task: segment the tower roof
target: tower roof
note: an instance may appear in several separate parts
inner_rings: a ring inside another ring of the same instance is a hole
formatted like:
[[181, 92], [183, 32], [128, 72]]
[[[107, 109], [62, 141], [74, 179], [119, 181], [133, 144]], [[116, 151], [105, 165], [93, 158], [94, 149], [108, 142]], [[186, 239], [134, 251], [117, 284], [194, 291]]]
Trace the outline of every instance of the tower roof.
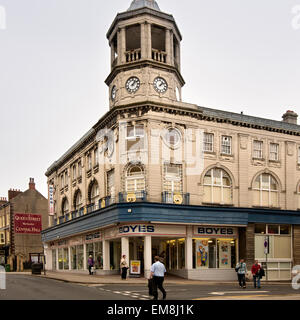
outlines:
[[154, 0], [133, 0], [129, 9], [128, 10], [128, 11], [132, 11], [138, 9], [146, 7], [159, 11], [161, 11], [156, 1]]

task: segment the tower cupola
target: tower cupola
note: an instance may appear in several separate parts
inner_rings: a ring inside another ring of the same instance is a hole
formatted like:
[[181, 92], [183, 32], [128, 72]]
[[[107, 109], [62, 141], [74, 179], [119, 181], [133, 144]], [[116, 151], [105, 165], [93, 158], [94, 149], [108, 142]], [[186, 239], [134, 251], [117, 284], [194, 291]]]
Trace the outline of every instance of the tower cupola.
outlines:
[[185, 83], [180, 70], [180, 44], [182, 37], [173, 16], [162, 12], [155, 0], [133, 0], [128, 10], [117, 15], [108, 31], [107, 36], [111, 50], [111, 72], [105, 82], [109, 86], [110, 108], [123, 105], [130, 103], [136, 103], [144, 101], [152, 101], [170, 103], [177, 101], [181, 101], [181, 89]]

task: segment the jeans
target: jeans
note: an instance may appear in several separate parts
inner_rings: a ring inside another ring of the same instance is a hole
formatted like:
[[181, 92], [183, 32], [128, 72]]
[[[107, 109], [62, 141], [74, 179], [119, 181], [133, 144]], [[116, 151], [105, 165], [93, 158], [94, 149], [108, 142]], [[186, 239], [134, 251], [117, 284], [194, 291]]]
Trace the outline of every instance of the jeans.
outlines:
[[260, 276], [253, 275], [254, 288], [256, 288], [256, 285], [259, 289], [261, 287], [260, 278]]
[[163, 294], [163, 299], [167, 298], [166, 297], [166, 292], [164, 288], [163, 287], [164, 277], [161, 277], [153, 276], [153, 292], [154, 300], [157, 300], [158, 298], [158, 290], [156, 289], [160, 289], [160, 290]]
[[245, 274], [238, 274], [238, 279], [240, 287], [245, 287], [246, 285], [246, 283]]
[[127, 270], [128, 268], [127, 267], [123, 267], [122, 269], [121, 278], [125, 280], [127, 277]]

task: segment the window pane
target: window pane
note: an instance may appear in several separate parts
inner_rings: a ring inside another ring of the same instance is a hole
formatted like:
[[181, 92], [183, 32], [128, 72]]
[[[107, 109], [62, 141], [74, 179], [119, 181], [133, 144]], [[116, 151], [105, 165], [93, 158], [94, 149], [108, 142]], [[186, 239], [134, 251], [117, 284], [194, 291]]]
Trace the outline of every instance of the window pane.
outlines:
[[278, 188], [276, 180], [272, 177], [271, 178], [271, 187], [270, 185], [271, 189], [272, 190], [278, 190]]
[[262, 199], [262, 203], [260, 205], [265, 207], [269, 207], [270, 203], [269, 202], [269, 192], [267, 191], [261, 191]]
[[255, 227], [255, 233], [260, 234], [265, 234], [266, 232], [266, 225], [262, 224], [256, 224]]
[[270, 193], [271, 199], [271, 201], [270, 206], [274, 207], [278, 207], [279, 206], [278, 203], [278, 192], [272, 192]]
[[213, 202], [216, 203], [221, 203], [221, 188], [219, 187], [213, 187]]
[[292, 258], [291, 253], [291, 238], [287, 236], [283, 237], [278, 236], [274, 237], [274, 258]]
[[268, 233], [271, 234], [279, 234], [279, 226], [277, 225], [268, 225], [267, 230], [268, 228]]
[[224, 204], [232, 204], [232, 192], [231, 188], [223, 188], [223, 194], [224, 200], [223, 198]]
[[211, 191], [212, 187], [206, 186], [204, 186], [204, 196], [203, 201], [207, 203], [211, 203], [212, 201], [211, 195]]
[[138, 136], [144, 136], [144, 125], [136, 125], [135, 128], [135, 135]]
[[211, 185], [212, 184], [212, 180], [211, 173], [212, 175], [212, 170], [210, 170], [205, 176], [204, 180], [204, 184], [206, 184]]
[[267, 174], [262, 174], [262, 183], [261, 188], [264, 190], [269, 190], [270, 188], [270, 176]]
[[219, 169], [214, 169], [213, 174], [213, 184], [216, 185], [220, 186], [221, 184], [221, 170]]
[[133, 137], [134, 135], [134, 127], [132, 126], [128, 126], [127, 129], [127, 137]]
[[280, 225], [280, 234], [284, 234], [282, 235], [286, 234], [290, 234], [290, 226], [286, 225]]

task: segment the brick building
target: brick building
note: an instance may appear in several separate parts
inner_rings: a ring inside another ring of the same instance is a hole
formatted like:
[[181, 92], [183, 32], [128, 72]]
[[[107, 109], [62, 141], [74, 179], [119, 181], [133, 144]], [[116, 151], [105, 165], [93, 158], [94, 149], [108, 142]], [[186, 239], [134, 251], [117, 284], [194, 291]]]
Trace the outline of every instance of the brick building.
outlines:
[[43, 247], [41, 237], [41, 231], [48, 226], [48, 200], [36, 190], [34, 181], [31, 177], [29, 184], [29, 189], [23, 192], [11, 188], [8, 192], [8, 200], [5, 198], [0, 198], [0, 264], [9, 264], [11, 269], [15, 271], [23, 271], [24, 267], [30, 266], [30, 262], [36, 261], [43, 256]]
[[[297, 124], [297, 114], [291, 110], [285, 113], [282, 121], [277, 121], [212, 109], [181, 101], [181, 89], [185, 83], [181, 73], [181, 35], [173, 16], [162, 12], [156, 1], [134, 0], [127, 11], [117, 15], [108, 31], [107, 36], [111, 50], [111, 72], [106, 80], [110, 95], [110, 109], [84, 136], [47, 170], [52, 212], [49, 228], [42, 233], [47, 259], [47, 268], [51, 270], [83, 272], [87, 269], [87, 258], [91, 253], [96, 261], [97, 272], [101, 274], [118, 272], [121, 254], [126, 254], [130, 261], [139, 260], [143, 272], [147, 277], [154, 255], [161, 254], [164, 258], [168, 272], [190, 279], [223, 280], [237, 279], [234, 269], [236, 263], [242, 256], [250, 266], [256, 258], [268, 268], [268, 276], [270, 280], [291, 279], [291, 268], [300, 262], [300, 128]], [[269, 251], [266, 258], [264, 250], [265, 239], [269, 240]]]

